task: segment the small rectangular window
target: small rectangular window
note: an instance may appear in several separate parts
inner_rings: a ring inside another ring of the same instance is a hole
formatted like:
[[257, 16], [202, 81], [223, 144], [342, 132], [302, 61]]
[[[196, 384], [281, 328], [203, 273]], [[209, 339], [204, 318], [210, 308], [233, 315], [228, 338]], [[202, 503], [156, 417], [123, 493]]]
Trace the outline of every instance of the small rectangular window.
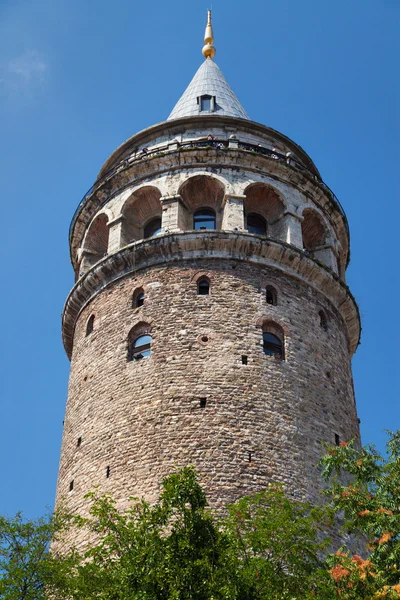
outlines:
[[80, 447], [81, 445], [82, 439], [80, 436], [77, 441], [77, 447]]
[[200, 398], [200, 408], [205, 408], [207, 403], [207, 399], [205, 398]]
[[73, 490], [74, 486], [74, 480], [72, 480], [69, 485], [69, 491], [71, 492]]
[[338, 446], [340, 445], [340, 438], [338, 434], [335, 434], [335, 445]]
[[247, 365], [248, 363], [248, 357], [246, 355], [242, 355], [242, 363], [243, 365]]
[[202, 111], [210, 112], [211, 110], [211, 97], [209, 96], [202, 96], [200, 100], [201, 111], [204, 112]]

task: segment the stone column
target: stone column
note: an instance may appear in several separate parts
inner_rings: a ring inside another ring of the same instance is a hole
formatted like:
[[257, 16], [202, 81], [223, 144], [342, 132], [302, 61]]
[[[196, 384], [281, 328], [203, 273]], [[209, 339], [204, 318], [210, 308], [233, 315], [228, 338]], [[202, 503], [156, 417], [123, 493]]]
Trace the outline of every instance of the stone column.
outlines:
[[167, 196], [161, 197], [162, 209], [162, 226], [163, 232], [167, 232], [192, 229], [192, 227], [189, 222], [190, 218], [190, 212], [180, 195], [173, 195], [171, 196]]
[[78, 279], [85, 273], [95, 264], [102, 258], [101, 256], [89, 251], [83, 248], [80, 253], [80, 259], [78, 275]]
[[336, 255], [332, 246], [328, 245], [324, 245], [317, 248], [312, 251], [313, 256], [318, 260], [334, 271], [338, 275], [338, 264]]
[[237, 195], [227, 194], [224, 199], [223, 208], [223, 212], [221, 229], [226, 230], [244, 230], [244, 201], [246, 197], [245, 195]]
[[293, 211], [287, 210], [283, 215], [271, 223], [269, 235], [281, 241], [295, 246], [299, 248], [303, 249], [303, 245], [301, 225], [302, 218]]
[[108, 249], [109, 254], [117, 251], [127, 243], [123, 239], [123, 232], [122, 230], [124, 217], [125, 216], [121, 215], [108, 223], [109, 230]]

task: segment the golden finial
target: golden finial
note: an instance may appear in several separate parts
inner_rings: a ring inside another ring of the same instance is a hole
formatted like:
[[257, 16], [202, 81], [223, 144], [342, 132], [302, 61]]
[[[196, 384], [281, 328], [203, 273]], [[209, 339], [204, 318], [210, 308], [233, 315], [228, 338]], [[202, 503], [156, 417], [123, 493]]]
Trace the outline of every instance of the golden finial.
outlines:
[[205, 37], [204, 39], [205, 45], [202, 50], [202, 52], [205, 58], [212, 58], [216, 55], [216, 50], [213, 45], [214, 39], [211, 21], [211, 10], [208, 10], [208, 19], [206, 28], [205, 33]]

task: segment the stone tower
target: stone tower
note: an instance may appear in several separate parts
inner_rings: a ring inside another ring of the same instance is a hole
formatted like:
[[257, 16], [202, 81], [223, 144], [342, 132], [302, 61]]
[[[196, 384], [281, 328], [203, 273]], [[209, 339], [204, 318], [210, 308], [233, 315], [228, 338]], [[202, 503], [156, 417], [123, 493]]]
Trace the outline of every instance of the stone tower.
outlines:
[[314, 163], [301, 147], [279, 132], [251, 121], [214, 61], [213, 33], [209, 16], [203, 51], [205, 60], [166, 121], [133, 135], [112, 154], [76, 211], [70, 229], [70, 247], [76, 282], [66, 301], [63, 316], [63, 338], [71, 367], [57, 494], [72, 510], [85, 511], [84, 494], [97, 486], [112, 493], [122, 507], [133, 494], [156, 500], [161, 480], [177, 467], [194, 463], [214, 507], [265, 487], [272, 480], [280, 481], [298, 498], [316, 498], [320, 484], [316, 468], [322, 441], [336, 444], [359, 435], [350, 361], [359, 341], [360, 323], [357, 306], [344, 280], [349, 257], [349, 232], [346, 216], [337, 198], [323, 182]]

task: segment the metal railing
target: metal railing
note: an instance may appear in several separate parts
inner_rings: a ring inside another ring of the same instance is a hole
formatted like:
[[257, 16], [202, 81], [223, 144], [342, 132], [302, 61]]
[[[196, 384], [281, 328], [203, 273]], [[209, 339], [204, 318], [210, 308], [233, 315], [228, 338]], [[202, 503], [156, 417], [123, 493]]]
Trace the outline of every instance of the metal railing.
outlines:
[[[278, 161], [284, 162], [297, 170], [305, 173], [309, 176], [321, 187], [329, 194], [336, 203], [343, 217], [348, 232], [348, 222], [343, 208], [333, 191], [313, 172], [293, 157], [290, 152], [285, 155], [280, 153], [274, 149], [270, 149], [257, 144], [251, 144], [234, 138], [224, 140], [216, 139], [208, 139], [204, 137], [184, 142], [172, 142], [149, 149], [144, 148], [120, 162], [95, 182], [85, 194], [74, 213], [70, 224], [69, 233], [70, 238], [77, 217], [88, 198], [101, 188], [116, 175], [128, 169], [131, 165], [139, 162], [145, 159], [175, 151], [200, 148], [212, 148], [217, 150], [232, 149], [244, 151], [262, 155]], [[98, 208], [100, 208], [112, 198], [107, 196], [100, 204]], [[113, 195], [120, 192], [120, 187]]]

